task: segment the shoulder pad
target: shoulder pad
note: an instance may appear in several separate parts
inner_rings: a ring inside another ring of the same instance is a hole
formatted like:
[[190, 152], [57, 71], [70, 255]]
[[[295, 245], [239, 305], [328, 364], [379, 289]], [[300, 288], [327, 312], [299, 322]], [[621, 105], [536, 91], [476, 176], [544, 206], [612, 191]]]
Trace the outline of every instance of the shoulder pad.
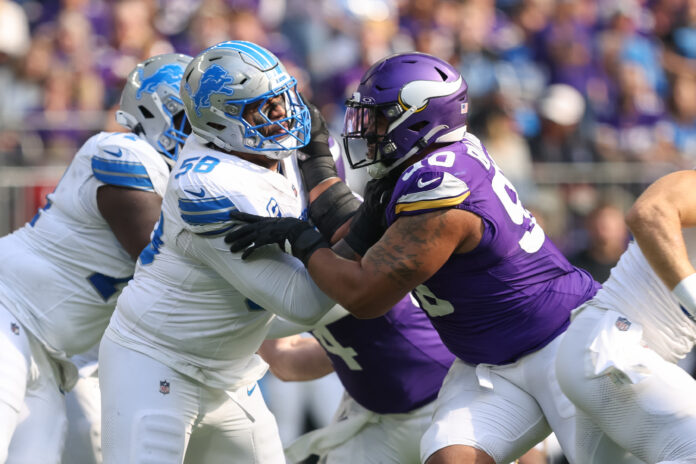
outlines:
[[128, 148], [118, 145], [109, 143], [107, 144], [98, 144], [97, 154], [93, 155], [91, 159], [92, 172], [97, 179], [106, 184], [153, 192], [155, 191], [154, 187], [146, 168], [139, 159], [136, 153], [129, 146]]
[[454, 207], [464, 201], [471, 193], [467, 183], [446, 171], [430, 171], [426, 170], [414, 176], [399, 190], [394, 205], [394, 214], [398, 216], [403, 213], [410, 214], [414, 212], [425, 212]]
[[200, 186], [195, 187], [190, 186], [180, 186], [178, 190], [178, 206], [181, 217], [189, 229], [196, 234], [210, 236], [220, 235], [230, 230], [234, 225], [231, 221], [229, 215], [231, 211], [238, 211], [237, 207], [229, 196], [223, 195], [215, 195], [204, 187]]

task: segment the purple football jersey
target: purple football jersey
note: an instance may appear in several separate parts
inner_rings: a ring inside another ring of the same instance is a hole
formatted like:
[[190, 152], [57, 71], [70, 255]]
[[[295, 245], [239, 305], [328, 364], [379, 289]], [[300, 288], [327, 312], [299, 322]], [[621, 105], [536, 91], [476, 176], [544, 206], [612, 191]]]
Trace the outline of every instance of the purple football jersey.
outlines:
[[346, 390], [359, 404], [371, 411], [382, 414], [409, 412], [434, 400], [455, 357], [447, 350], [425, 314], [407, 296], [386, 314], [378, 318], [363, 320], [348, 316], [311, 332], [327, 351], [335, 370]]
[[427, 314], [446, 345], [458, 358], [471, 363], [506, 364], [543, 347], [566, 329], [571, 311], [595, 294], [599, 286], [588, 273], [571, 265], [547, 237], [532, 215], [522, 205], [514, 188], [474, 136], [468, 133], [464, 140], [435, 151], [422, 160], [408, 167], [397, 181], [387, 212], [389, 226], [401, 216], [422, 214], [444, 208], [456, 208], [472, 212], [484, 220], [484, 232], [480, 244], [471, 252], [453, 255], [432, 277], [411, 292]]

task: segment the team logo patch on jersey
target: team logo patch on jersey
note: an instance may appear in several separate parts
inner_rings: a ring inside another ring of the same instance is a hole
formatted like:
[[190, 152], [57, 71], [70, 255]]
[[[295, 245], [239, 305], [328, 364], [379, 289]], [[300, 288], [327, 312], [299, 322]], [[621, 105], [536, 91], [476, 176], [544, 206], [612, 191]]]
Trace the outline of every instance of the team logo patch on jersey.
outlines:
[[228, 88], [228, 84], [232, 84], [234, 81], [233, 77], [229, 75], [225, 69], [215, 63], [206, 70], [200, 80], [199, 86], [197, 90], [194, 94], [189, 84], [185, 83], [185, 90], [187, 91], [194, 103], [197, 116], [201, 116], [200, 108], [210, 107], [211, 103], [210, 96], [214, 94], [223, 94], [229, 96], [234, 95], [234, 89]]
[[136, 94], [136, 98], [140, 99], [143, 92], [151, 93], [155, 92], [160, 85], [164, 84], [172, 86], [176, 86], [182, 79], [183, 73], [181, 66], [174, 64], [170, 64], [159, 69], [151, 76], [143, 79], [143, 71], [141, 68], [139, 72], [142, 83]]
[[271, 198], [268, 203], [266, 208], [268, 213], [271, 217], [282, 217], [282, 216], [279, 205], [276, 199], [275, 198]]
[[630, 327], [632, 323], [626, 318], [624, 317], [620, 317], [616, 319], [615, 325], [619, 331], [627, 331]]
[[18, 336], [20, 333], [20, 329], [19, 325], [13, 322], [12, 322], [10, 327], [13, 334]]
[[166, 395], [170, 393], [170, 383], [166, 380], [162, 380], [164, 381], [160, 381], [160, 383], [159, 392], [164, 395]]

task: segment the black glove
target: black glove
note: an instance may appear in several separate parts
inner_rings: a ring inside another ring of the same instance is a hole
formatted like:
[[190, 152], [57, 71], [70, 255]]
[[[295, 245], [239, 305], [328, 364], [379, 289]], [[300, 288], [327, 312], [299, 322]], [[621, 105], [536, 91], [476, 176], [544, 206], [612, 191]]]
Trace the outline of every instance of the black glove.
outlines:
[[388, 227], [386, 217], [386, 208], [390, 201], [395, 184], [395, 180], [390, 176], [382, 179], [373, 179], [366, 184], [364, 195], [364, 201], [355, 214], [350, 225], [350, 230], [344, 239], [353, 250], [362, 257], [367, 250], [379, 240]]
[[306, 186], [307, 191], [309, 191], [324, 180], [338, 176], [336, 166], [329, 148], [329, 131], [325, 120], [317, 107], [309, 102], [305, 102], [310, 112], [311, 118], [311, 127], [310, 140], [308, 144], [298, 150], [298, 164], [302, 173]]
[[299, 259], [306, 265], [311, 254], [320, 248], [328, 248], [329, 246], [320, 233], [313, 228], [308, 222], [294, 218], [272, 218], [259, 216], [241, 212], [230, 212], [230, 218], [235, 221], [246, 223], [228, 233], [224, 239], [226, 243], [231, 244], [230, 251], [237, 252], [243, 250], [242, 259], [246, 259], [259, 247], [271, 244], [279, 244], [284, 251], [286, 241], [290, 244], [291, 254]]

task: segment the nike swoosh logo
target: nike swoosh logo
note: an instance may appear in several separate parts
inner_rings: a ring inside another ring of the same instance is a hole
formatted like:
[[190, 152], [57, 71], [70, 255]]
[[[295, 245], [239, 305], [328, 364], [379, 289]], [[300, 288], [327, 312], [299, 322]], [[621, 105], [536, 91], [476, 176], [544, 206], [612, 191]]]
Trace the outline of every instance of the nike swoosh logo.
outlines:
[[257, 385], [256, 382], [253, 387], [250, 389], [247, 388], [247, 395], [250, 396], [252, 395]]
[[201, 190], [198, 192], [188, 190], [184, 190], [188, 193], [190, 193], [190, 194], [200, 198], [204, 197], [206, 193], [204, 189], [202, 187]]
[[110, 151], [105, 149], [103, 149], [104, 152], [110, 155], [117, 157], [121, 157], [122, 155], [122, 150], [119, 148], [117, 152]]
[[426, 182], [423, 182], [423, 179], [421, 178], [418, 179], [417, 186], [420, 188], [422, 188], [435, 182], [441, 179], [441, 178], [438, 177], [430, 180]]

